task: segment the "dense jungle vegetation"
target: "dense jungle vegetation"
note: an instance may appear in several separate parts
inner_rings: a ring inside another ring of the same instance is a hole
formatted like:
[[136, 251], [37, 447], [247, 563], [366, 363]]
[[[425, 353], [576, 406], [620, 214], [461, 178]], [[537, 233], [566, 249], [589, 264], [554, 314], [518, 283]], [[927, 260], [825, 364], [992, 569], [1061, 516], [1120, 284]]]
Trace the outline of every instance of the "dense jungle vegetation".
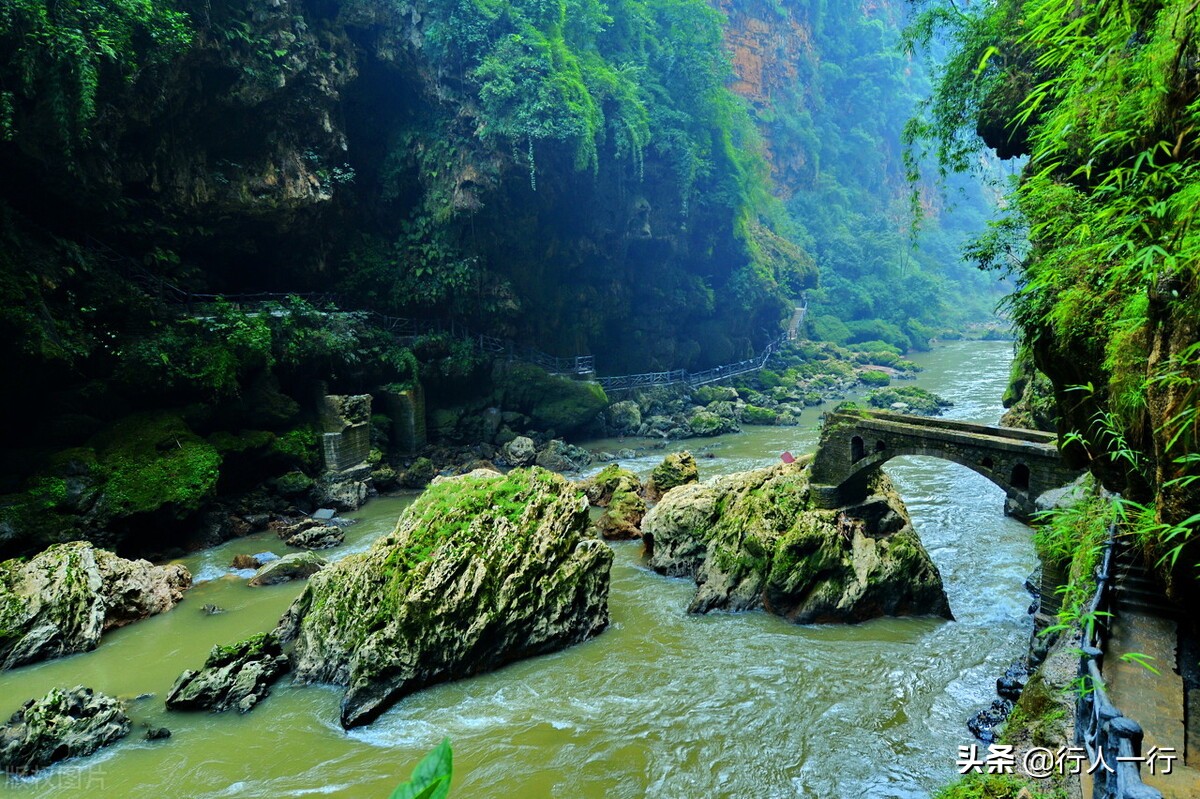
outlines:
[[[1195, 529], [1200, 508], [1200, 343], [1196, 286], [1200, 249], [1196, 212], [1200, 189], [1197, 126], [1200, 121], [1200, 52], [1195, 5], [1185, 2], [1103, 2], [1079, 6], [1050, 2], [1004, 2], [965, 11], [955, 5], [927, 4], [916, 29], [918, 37], [941, 29], [956, 41], [956, 52], [914, 132], [928, 137], [944, 170], [970, 170], [980, 139], [1006, 157], [1027, 156], [1018, 187], [1010, 194], [1009, 212], [973, 248], [983, 268], [1010, 270], [1018, 284], [1009, 305], [1035, 363], [1053, 382], [1063, 431], [1073, 444], [1074, 456], [1122, 496], [1140, 541], [1182, 594], [1194, 592], [1196, 568]], [[1027, 237], [1032, 249], [1020, 256]]]

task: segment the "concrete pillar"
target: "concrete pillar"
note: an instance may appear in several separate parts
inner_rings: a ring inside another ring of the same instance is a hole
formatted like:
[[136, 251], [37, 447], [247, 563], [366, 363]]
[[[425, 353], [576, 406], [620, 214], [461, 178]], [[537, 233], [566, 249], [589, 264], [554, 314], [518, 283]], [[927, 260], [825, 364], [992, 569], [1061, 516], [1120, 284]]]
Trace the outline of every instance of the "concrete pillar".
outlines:
[[418, 384], [411, 388], [400, 390], [393, 388], [384, 388], [379, 392], [385, 412], [391, 420], [392, 448], [400, 455], [414, 455], [426, 446], [427, 434], [425, 416], [425, 400], [422, 387]]

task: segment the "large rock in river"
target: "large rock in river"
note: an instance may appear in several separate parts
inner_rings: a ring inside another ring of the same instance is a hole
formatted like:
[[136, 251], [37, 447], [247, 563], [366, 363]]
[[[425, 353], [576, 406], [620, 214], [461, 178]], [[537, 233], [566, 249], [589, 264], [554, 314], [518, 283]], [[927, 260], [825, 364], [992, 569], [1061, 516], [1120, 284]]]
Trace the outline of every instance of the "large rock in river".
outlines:
[[297, 682], [328, 682], [347, 686], [340, 722], [347, 728], [370, 722], [398, 699], [430, 684], [490, 670], [517, 659], [560, 649], [599, 633], [609, 622], [607, 602], [612, 551], [599, 540], [585, 537], [588, 520], [587, 499], [562, 477], [535, 467], [502, 475], [481, 472], [436, 482], [403, 513], [393, 533], [378, 540], [367, 552], [349, 557], [317, 573], [281, 621], [279, 630], [284, 640], [296, 639], [293, 658]]
[[666, 574], [695, 577], [698, 587], [688, 611], [701, 613], [716, 608], [740, 610], [760, 607], [799, 623], [860, 621], [883, 615], [936, 615], [951, 618], [939, 573], [913, 531], [904, 507], [886, 475], [880, 472], [871, 479], [869, 499], [856, 506], [833, 510], [816, 509], [809, 500], [808, 470], [797, 462], [731, 475], [700, 484], [684, 485], [669, 492], [641, 523], [653, 569]]
[[124, 737], [129, 732], [131, 724], [120, 701], [80, 685], [70, 690], [54, 689], [40, 699], [27, 701], [0, 730], [0, 770], [9, 774], [29, 775], [56, 762], [72, 757], [85, 756]]
[[191, 574], [181, 565], [155, 566], [144, 560], [129, 561], [84, 541], [53, 545], [29, 561], [11, 560], [0, 563], [0, 668], [11, 668], [35, 661], [94, 649], [103, 632], [173, 608], [191, 582]]
[[165, 702], [167, 708], [175, 710], [203, 710], [224, 711], [235, 707], [242, 713], [247, 712], [270, 693], [270, 686], [288, 670], [288, 659], [282, 652], [278, 641], [272, 633], [263, 633], [229, 646], [214, 646], [201, 671], [187, 670], [182, 673], [168, 693]]
[[697, 483], [699, 479], [698, 469], [694, 456], [688, 451], [668, 454], [660, 464], [654, 468], [645, 488], [645, 492], [648, 499], [655, 501], [659, 499], [673, 488], [683, 485]]

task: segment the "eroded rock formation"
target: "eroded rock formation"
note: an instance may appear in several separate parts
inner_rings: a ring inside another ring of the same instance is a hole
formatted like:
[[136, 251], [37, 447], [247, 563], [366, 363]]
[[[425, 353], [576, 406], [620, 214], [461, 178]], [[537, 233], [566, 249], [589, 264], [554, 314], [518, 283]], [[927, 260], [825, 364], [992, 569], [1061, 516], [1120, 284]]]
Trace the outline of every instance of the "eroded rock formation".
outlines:
[[156, 566], [144, 560], [126, 560], [86, 542], [53, 545], [29, 561], [11, 560], [0, 563], [0, 668], [11, 668], [41, 660], [94, 649], [104, 631], [171, 609], [191, 584], [191, 575], [182, 565]]
[[694, 577], [698, 587], [688, 611], [702, 613], [714, 609], [742, 610], [760, 607], [799, 623], [861, 621], [883, 615], [937, 615], [951, 618], [939, 573], [914, 533], [905, 509], [888, 478], [880, 471], [871, 481], [869, 498], [858, 506], [820, 511], [810, 501], [807, 469], [796, 463], [725, 476], [702, 484], [686, 484], [669, 491], [641, 523], [652, 567], [663, 574]]
[[0, 770], [10, 774], [29, 775], [62, 760], [91, 754], [100, 748], [113, 743], [128, 734], [131, 724], [122, 704], [116, 699], [81, 686], [69, 690], [53, 689], [42, 698], [26, 702], [0, 730]]
[[401, 517], [394, 532], [378, 540], [367, 552], [349, 557], [315, 575], [280, 623], [283, 640], [296, 640], [293, 657], [297, 681], [346, 685], [340, 720], [347, 728], [370, 722], [398, 699], [427, 685], [493, 669], [514, 660], [559, 649], [599, 633], [609, 623], [607, 602], [612, 551], [601, 542], [587, 537], [587, 499], [562, 477], [537, 468], [502, 475], [481, 471], [458, 478], [437, 480]]
[[175, 710], [202, 710], [223, 711], [235, 708], [242, 713], [248, 712], [270, 693], [270, 686], [288, 670], [288, 658], [283, 654], [278, 639], [271, 633], [262, 633], [229, 646], [214, 646], [202, 669], [184, 671], [167, 694], [166, 707]]

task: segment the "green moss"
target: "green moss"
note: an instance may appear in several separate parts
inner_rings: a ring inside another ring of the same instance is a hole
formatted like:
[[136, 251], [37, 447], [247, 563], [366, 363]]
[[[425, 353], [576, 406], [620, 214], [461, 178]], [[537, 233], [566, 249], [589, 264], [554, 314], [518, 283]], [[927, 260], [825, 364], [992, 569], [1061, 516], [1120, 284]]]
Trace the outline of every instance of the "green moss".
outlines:
[[971, 774], [940, 790], [934, 795], [934, 799], [1020, 799], [1022, 790], [1027, 790], [1030, 799], [1058, 799], [1066, 796], [1061, 792], [1049, 793], [1039, 790], [1036, 782], [1010, 775], [993, 775]]
[[591, 422], [610, 402], [599, 384], [549, 374], [539, 367], [521, 363], [508, 365], [497, 379], [495, 402], [506, 410], [519, 412], [531, 417], [533, 423], [541, 429], [552, 429], [561, 434], [576, 430]]
[[222, 457], [212, 445], [195, 435], [177, 414], [154, 412], [127, 417], [98, 436], [93, 442], [98, 453], [98, 466], [104, 480], [103, 493], [106, 510], [112, 515], [121, 516], [154, 511], [169, 505], [183, 512], [193, 511], [214, 495]]
[[871, 407], [888, 410], [896, 403], [902, 403], [909, 406], [905, 412], [929, 415], [937, 415], [941, 413], [942, 408], [949, 407], [951, 403], [938, 395], [916, 386], [903, 386], [872, 390], [863, 398]]
[[272, 443], [272, 451], [276, 454], [285, 458], [292, 464], [310, 473], [320, 469], [322, 455], [317, 431], [312, 425], [303, 425], [280, 435]]
[[276, 439], [275, 435], [267, 431], [257, 430], [243, 430], [236, 434], [226, 431], [220, 431], [209, 436], [208, 441], [220, 454], [241, 453], [265, 449], [271, 445]]
[[775, 411], [768, 409], [752, 405], [747, 405], [744, 410], [743, 415], [743, 423], [754, 425], [773, 425], [777, 423], [779, 416]]
[[456, 548], [469, 548], [477, 544], [472, 537], [463, 535], [477, 517], [486, 514], [502, 517], [514, 524], [520, 519], [533, 492], [533, 483], [541, 469], [515, 469], [506, 476], [484, 477], [466, 476], [433, 484], [405, 511], [403, 524], [412, 524], [413, 531], [404, 547], [395, 551], [387, 562], [399, 570], [408, 571], [425, 561], [444, 543]]
[[868, 370], [859, 374], [859, 379], [864, 385], [881, 387], [890, 385], [891, 380], [890, 376], [885, 372], [873, 370]]
[[245, 659], [257, 660], [280, 653], [280, 645], [272, 633], [259, 633], [234, 644], [225, 646], [218, 645], [214, 646], [204, 664], [205, 668], [218, 668], [238, 660]]
[[673, 488], [684, 484], [698, 482], [699, 478], [698, 469], [694, 456], [689, 452], [685, 451], [668, 455], [652, 472], [650, 480], [657, 492], [661, 494]]
[[1063, 596], [1060, 619], [1074, 619], [1095, 591], [1095, 574], [1115, 511], [1113, 504], [1101, 495], [1096, 485], [1092, 482], [1087, 496], [1075, 505], [1043, 514], [1034, 534], [1034, 544], [1040, 558], [1049, 566], [1061, 568], [1066, 567], [1068, 579], [1067, 586], [1059, 586]]

